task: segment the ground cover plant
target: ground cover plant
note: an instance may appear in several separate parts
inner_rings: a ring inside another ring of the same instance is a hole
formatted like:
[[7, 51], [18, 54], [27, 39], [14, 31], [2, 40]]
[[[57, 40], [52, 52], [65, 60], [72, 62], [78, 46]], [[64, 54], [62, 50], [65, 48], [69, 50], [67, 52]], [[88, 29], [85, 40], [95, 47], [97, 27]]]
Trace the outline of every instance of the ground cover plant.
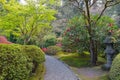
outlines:
[[76, 67], [80, 68], [78, 67], [83, 67], [91, 65], [90, 64], [90, 59], [88, 55], [83, 55], [85, 56], [80, 55], [77, 53], [68, 53], [60, 52], [58, 53], [57, 53], [59, 57], [60, 61], [61, 60], [70, 66]]
[[[91, 66], [90, 62], [90, 58], [89, 54], [90, 56], [89, 52], [86, 52], [82, 54], [75, 53], [65, 52], [58, 52], [56, 55], [56, 57], [64, 62], [69, 65], [73, 67], [81, 68], [82, 67], [90, 67]], [[104, 64], [106, 60], [104, 58], [100, 57], [98, 57], [97, 65], [99, 65]]]

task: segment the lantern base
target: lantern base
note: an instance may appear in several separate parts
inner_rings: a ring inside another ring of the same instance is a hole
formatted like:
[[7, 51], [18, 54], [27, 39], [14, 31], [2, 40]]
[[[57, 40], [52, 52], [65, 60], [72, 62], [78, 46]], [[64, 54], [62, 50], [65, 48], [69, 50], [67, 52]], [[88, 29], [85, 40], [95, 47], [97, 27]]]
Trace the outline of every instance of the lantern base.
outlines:
[[109, 71], [111, 67], [111, 65], [106, 64], [101, 67], [103, 69], [101, 70], [108, 71]]

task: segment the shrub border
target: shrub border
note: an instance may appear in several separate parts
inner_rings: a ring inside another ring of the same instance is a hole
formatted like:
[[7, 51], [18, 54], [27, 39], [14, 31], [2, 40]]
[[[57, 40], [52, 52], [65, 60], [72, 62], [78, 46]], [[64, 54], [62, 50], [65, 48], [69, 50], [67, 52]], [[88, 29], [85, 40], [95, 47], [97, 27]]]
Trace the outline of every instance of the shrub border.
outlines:
[[39, 65], [36, 70], [34, 74], [28, 79], [30, 80], [44, 80], [45, 71], [46, 71], [44, 63], [43, 63], [39, 64]]

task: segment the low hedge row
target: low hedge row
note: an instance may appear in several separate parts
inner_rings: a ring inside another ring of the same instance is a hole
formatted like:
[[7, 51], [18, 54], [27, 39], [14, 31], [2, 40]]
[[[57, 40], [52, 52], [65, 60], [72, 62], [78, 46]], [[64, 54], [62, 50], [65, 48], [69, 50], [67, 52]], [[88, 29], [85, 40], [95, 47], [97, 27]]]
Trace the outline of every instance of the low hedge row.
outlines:
[[24, 46], [16, 44], [8, 44], [10, 45], [4, 44], [0, 44], [0, 80], [29, 80], [30, 76], [32, 76], [33, 73], [35, 73], [37, 68], [38, 68], [39, 64], [43, 64], [43, 63], [45, 60], [44, 54], [39, 47], [33, 46], [24, 45]]
[[51, 46], [47, 47], [47, 49], [45, 53], [49, 55], [56, 55], [57, 52], [62, 51], [62, 48], [58, 46]]

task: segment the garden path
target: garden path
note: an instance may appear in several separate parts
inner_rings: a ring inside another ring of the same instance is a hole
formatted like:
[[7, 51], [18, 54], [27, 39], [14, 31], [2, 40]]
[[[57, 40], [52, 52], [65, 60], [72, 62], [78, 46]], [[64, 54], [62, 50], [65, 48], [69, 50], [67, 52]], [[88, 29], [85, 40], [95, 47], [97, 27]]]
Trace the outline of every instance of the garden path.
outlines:
[[45, 64], [46, 68], [46, 73], [44, 79], [45, 80], [80, 80], [70, 69], [69, 67], [55, 58], [50, 56], [46, 55], [46, 60]]

